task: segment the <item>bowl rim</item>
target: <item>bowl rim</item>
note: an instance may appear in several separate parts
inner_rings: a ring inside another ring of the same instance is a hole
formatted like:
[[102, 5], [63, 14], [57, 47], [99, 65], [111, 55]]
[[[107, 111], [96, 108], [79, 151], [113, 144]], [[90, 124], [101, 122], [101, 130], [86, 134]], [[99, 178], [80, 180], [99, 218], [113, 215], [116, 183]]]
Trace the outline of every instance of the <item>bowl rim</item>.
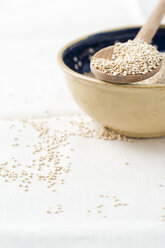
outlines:
[[[142, 26], [140, 25], [133, 25], [128, 26], [125, 26], [114, 28], [103, 30], [102, 30], [98, 32], [92, 33], [85, 35], [73, 40], [62, 47], [59, 51], [57, 55], [57, 61], [59, 65], [65, 72], [74, 77], [84, 80], [84, 83], [88, 83], [97, 86], [95, 85], [111, 87], [131, 88], [138, 88], [147, 89], [156, 88], [163, 89], [165, 88], [165, 84], [151, 84], [153, 85], [147, 84], [116, 84], [109, 82], [103, 81], [96, 78], [89, 77], [83, 74], [76, 72], [67, 66], [64, 62], [62, 57], [65, 50], [69, 48], [71, 46], [77, 43], [86, 39], [90, 36], [97, 35], [97, 34], [106, 32], [123, 30], [126, 29], [139, 28]], [[160, 27], [161, 28], [165, 29], [165, 24], [161, 24]]]

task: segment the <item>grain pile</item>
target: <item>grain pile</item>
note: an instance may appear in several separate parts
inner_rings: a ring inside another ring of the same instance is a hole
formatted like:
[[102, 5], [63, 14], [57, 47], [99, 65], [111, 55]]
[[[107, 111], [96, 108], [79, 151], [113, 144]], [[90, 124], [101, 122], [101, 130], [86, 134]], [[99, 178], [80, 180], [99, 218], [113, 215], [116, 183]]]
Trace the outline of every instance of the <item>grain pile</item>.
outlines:
[[116, 43], [113, 51], [112, 58], [111, 60], [102, 58], [92, 58], [91, 61], [92, 66], [101, 71], [105, 73], [109, 73], [113, 75], [113, 76], [120, 75], [122, 76], [133, 75], [145, 74], [151, 71], [157, 67], [160, 63], [162, 59], [162, 57], [161, 53], [159, 53], [155, 47], [139, 39], [137, 40], [129, 40], [128, 42], [122, 43]]
[[[0, 170], [0, 178], [1, 186], [10, 189], [11, 185], [14, 185], [13, 190], [17, 190], [21, 193], [24, 192], [25, 197], [36, 188], [38, 193], [47, 194], [54, 200], [51, 202], [46, 202], [46, 206], [41, 210], [48, 216], [62, 216], [66, 209], [65, 202], [63, 202], [59, 196], [64, 190], [65, 185], [69, 179], [69, 173], [71, 173], [72, 167], [72, 158], [77, 149], [80, 148], [74, 146], [73, 138], [80, 137], [83, 139], [93, 139], [95, 143], [95, 139], [101, 139], [106, 142], [110, 140], [119, 140], [128, 142], [133, 140], [118, 134], [111, 130], [103, 127], [102, 129], [92, 120], [89, 117], [81, 115], [71, 115], [69, 116], [61, 116], [56, 118], [44, 119], [32, 119], [5, 121], [5, 124], [0, 128], [8, 135], [3, 137], [8, 140], [3, 150], [7, 152], [4, 158], [3, 153], [1, 153]], [[119, 195], [110, 195], [109, 192], [104, 193], [98, 192], [95, 206], [88, 204], [84, 209], [84, 214], [90, 218], [96, 217], [100, 218], [109, 219], [109, 210], [113, 208], [115, 212], [119, 209], [126, 209], [127, 205], [131, 205], [126, 201], [121, 199]], [[162, 206], [160, 220], [165, 221], [165, 216], [164, 206]], [[131, 166], [129, 162], [123, 161], [125, 169]], [[164, 182], [162, 180], [161, 187], [157, 190], [163, 190]], [[2, 138], [2, 131], [1, 133], [1, 140]]]
[[[40, 120], [36, 119], [25, 119], [9, 121], [8, 132], [9, 130], [10, 135], [8, 135], [10, 149], [6, 148], [6, 150], [11, 150], [11, 154], [8, 154], [8, 158], [0, 162], [0, 180], [5, 183], [12, 183], [18, 186], [19, 190], [26, 192], [26, 195], [33, 188], [32, 185], [37, 183], [42, 189], [50, 191], [54, 194], [56, 193], [58, 186], [63, 187], [67, 179], [67, 174], [70, 172], [72, 163], [72, 154], [75, 149], [72, 144], [70, 139], [75, 136], [79, 136], [85, 138], [91, 138], [107, 140], [120, 140], [127, 141], [131, 140], [104, 127], [101, 131], [96, 125], [94, 121], [89, 118], [79, 115], [78, 116], [58, 117], [57, 116], [56, 121], [47, 119]], [[52, 210], [48, 209], [45, 212], [49, 214], [52, 213], [57, 214], [62, 212], [61, 208]], [[21, 153], [23, 153], [26, 159], [22, 159]], [[32, 143], [30, 137], [32, 135], [33, 141]], [[64, 129], [64, 122], [66, 127]], [[53, 125], [56, 123], [56, 126]]]
[[[165, 56], [163, 52], [162, 54], [163, 58], [162, 61], [162, 65], [158, 73], [157, 73], [152, 77], [149, 78], [145, 80], [134, 83], [132, 83], [138, 85], [143, 84], [147, 85], [160, 84], [165, 84]], [[86, 76], [94, 78], [95, 77], [92, 72], [88, 72], [88, 73], [83, 74], [86, 75]]]
[[[20, 188], [26, 192], [28, 192], [32, 183], [37, 180], [38, 182], [42, 182], [43, 185], [48, 188], [53, 192], [56, 192], [55, 185], [58, 184], [64, 184], [65, 180], [64, 179], [65, 174], [69, 173], [71, 165], [69, 153], [63, 154], [60, 150], [61, 147], [71, 145], [68, 141], [68, 137], [67, 132], [54, 129], [53, 131], [48, 127], [48, 123], [45, 121], [37, 121], [21, 120], [19, 121], [15, 121], [9, 128], [17, 135], [11, 143], [11, 147], [21, 151], [24, 145], [26, 146], [26, 152], [29, 156], [26, 164], [21, 164], [18, 158], [14, 157], [15, 156], [10, 157], [8, 161], [2, 162], [0, 165], [0, 177], [6, 182], [13, 182], [17, 183]], [[35, 130], [37, 138], [36, 144], [27, 144], [21, 145], [21, 137], [17, 137], [28, 128]], [[16, 130], [15, 126], [17, 126], [18, 122], [22, 124], [22, 128]], [[67, 163], [63, 164], [63, 159], [66, 159]], [[73, 148], [70, 148], [71, 153]]]
[[162, 65], [158, 73], [157, 72], [154, 76], [147, 79], [143, 81], [135, 83], [136, 84], [151, 84], [149, 85], [154, 84], [165, 84], [165, 55], [163, 52], [162, 55], [163, 57], [162, 61]]

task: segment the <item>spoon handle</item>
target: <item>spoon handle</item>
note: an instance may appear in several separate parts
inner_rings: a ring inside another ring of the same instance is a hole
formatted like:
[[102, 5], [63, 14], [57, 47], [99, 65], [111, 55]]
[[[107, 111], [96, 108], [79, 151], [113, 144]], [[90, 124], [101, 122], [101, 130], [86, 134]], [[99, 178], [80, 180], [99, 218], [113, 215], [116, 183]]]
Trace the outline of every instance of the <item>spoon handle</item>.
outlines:
[[139, 38], [144, 41], [148, 43], [149, 43], [153, 40], [152, 39], [157, 31], [160, 25], [160, 23], [165, 13], [165, 0], [160, 0], [159, 2], [152, 13], [148, 19], [146, 23], [140, 30], [136, 36], [135, 39]]

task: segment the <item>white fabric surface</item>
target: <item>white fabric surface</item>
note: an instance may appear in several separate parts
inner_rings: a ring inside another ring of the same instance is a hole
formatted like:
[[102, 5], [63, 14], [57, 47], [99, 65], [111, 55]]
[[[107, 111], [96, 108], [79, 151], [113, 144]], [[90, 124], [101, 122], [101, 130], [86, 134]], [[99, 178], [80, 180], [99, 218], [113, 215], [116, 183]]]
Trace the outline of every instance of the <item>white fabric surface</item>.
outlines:
[[[165, 222], [161, 222], [161, 215], [165, 215], [165, 210], [161, 210], [165, 205], [165, 166], [164, 149], [165, 139], [135, 140], [133, 142], [109, 141], [93, 138], [85, 138], [75, 135], [68, 139], [75, 151], [71, 152], [68, 147], [62, 148], [61, 153], [71, 155], [71, 172], [65, 175], [65, 185], [57, 184], [56, 192], [52, 192], [34, 179], [29, 192], [25, 192], [19, 188], [17, 182], [5, 183], [0, 176], [0, 246], [4, 248], [100, 248], [133, 248], [164, 248], [165, 240]], [[22, 169], [33, 157], [30, 149], [37, 141], [36, 132], [28, 125], [19, 134], [18, 130], [22, 128], [22, 122], [13, 119], [22, 118], [39, 118], [43, 118], [47, 120], [50, 131], [59, 128], [73, 131], [75, 127], [69, 126], [70, 114], [79, 121], [78, 113], [82, 113], [71, 97], [66, 86], [65, 81], [56, 61], [57, 50], [66, 43], [85, 34], [118, 26], [140, 24], [144, 22], [145, 16], [139, 1], [131, 0], [125, 0], [79, 1], [23, 0], [7, 1], [0, 1], [0, 119], [0, 164], [14, 156], [21, 162]], [[53, 207], [56, 204], [61, 204], [64, 212], [57, 215], [45, 213], [49, 206]], [[129, 205], [114, 207], [113, 195], [117, 196], [122, 201]], [[20, 147], [10, 147], [15, 136], [19, 136]], [[103, 204], [102, 214], [97, 213], [98, 204]], [[107, 198], [99, 198], [101, 194], [110, 196]], [[16, 126], [12, 129], [8, 129], [12, 124]], [[93, 212], [87, 215], [87, 209]], [[96, 123], [92, 123], [93, 127], [97, 128]], [[88, 121], [88, 117], [83, 115], [84, 119]], [[31, 145], [28, 151], [26, 144]], [[99, 21], [96, 12], [100, 15]], [[66, 164], [66, 158], [62, 163]], [[91, 15], [94, 9], [95, 14]], [[129, 165], [124, 164], [129, 161]]]

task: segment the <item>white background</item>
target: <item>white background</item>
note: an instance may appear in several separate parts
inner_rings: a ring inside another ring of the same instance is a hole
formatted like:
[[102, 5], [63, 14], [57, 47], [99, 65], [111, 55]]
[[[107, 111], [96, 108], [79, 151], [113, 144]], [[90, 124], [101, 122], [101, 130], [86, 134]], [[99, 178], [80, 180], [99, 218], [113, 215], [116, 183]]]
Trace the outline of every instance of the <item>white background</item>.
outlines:
[[[141, 140], [130, 143], [118, 141], [108, 141], [93, 139], [84, 139], [77, 136], [71, 139], [71, 143], [75, 150], [72, 156], [72, 170], [63, 189], [59, 188], [55, 196], [48, 192], [40, 189], [36, 185], [32, 186], [33, 190], [26, 195], [16, 185], [4, 184], [0, 179], [0, 243], [2, 248], [50, 248], [54, 247], [61, 248], [94, 248], [98, 247], [107, 248], [111, 247], [116, 248], [164, 248], [165, 240], [165, 223], [161, 222], [162, 207], [165, 203], [165, 189], [157, 186], [164, 183], [165, 170], [164, 147], [165, 139]], [[10, 133], [7, 127], [13, 121], [16, 126], [20, 124], [12, 120], [16, 118], [49, 117], [48, 121], [54, 127], [58, 126], [56, 116], [62, 117], [61, 128], [66, 128], [67, 122], [64, 117], [69, 114], [76, 114], [81, 112], [70, 95], [66, 86], [65, 81], [56, 60], [57, 53], [62, 46], [74, 39], [87, 34], [115, 27], [142, 24], [155, 4], [157, 0], [103, 0], [99, 1], [89, 0], [74, 0], [70, 1], [64, 0], [0, 0], [0, 7], [0, 137], [1, 162], [12, 154], [16, 157], [22, 154], [22, 162], [26, 163], [28, 153], [24, 147], [14, 151], [9, 145], [10, 136], [14, 137], [15, 133]], [[101, 218], [95, 214], [90, 218], [86, 214], [86, 209], [90, 208], [95, 209], [99, 202], [98, 195], [103, 193], [108, 194], [110, 198], [104, 200], [106, 219]], [[45, 213], [45, 209], [57, 201], [64, 206], [64, 213], [56, 217]], [[113, 207], [111, 198], [112, 194], [117, 194], [122, 200], [128, 203], [127, 207], [117, 209]], [[28, 136], [21, 135], [22, 142], [26, 143], [27, 139], [33, 145], [35, 134], [28, 128]], [[126, 161], [130, 162], [128, 166], [123, 166]]]

